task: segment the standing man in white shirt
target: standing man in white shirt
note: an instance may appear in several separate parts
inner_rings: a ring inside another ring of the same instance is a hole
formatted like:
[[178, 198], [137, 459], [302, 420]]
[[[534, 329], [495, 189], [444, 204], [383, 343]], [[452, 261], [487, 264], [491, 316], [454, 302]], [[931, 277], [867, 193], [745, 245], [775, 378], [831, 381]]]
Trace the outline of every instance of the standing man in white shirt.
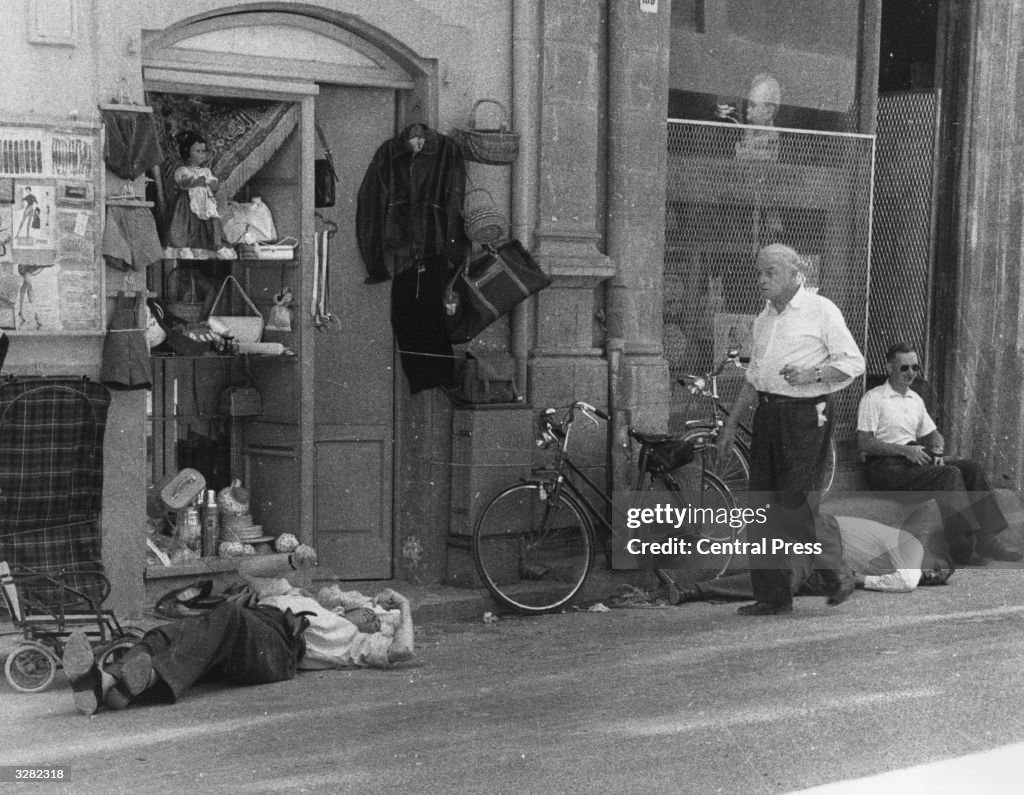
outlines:
[[944, 440], [920, 397], [910, 386], [920, 376], [921, 368], [917, 354], [905, 341], [890, 345], [886, 355], [887, 381], [864, 395], [859, 405], [857, 432], [858, 448], [866, 456], [868, 484], [874, 489], [886, 491], [918, 491], [935, 497], [943, 520], [943, 528], [952, 561], [962, 565], [968, 563], [975, 552], [982, 558], [1006, 561], [1020, 561], [1024, 555], [1002, 545], [996, 537], [1008, 524], [998, 505], [982, 467], [974, 459], [944, 458]]
[[756, 602], [738, 608], [741, 615], [758, 616], [792, 612], [791, 554], [814, 554], [814, 566], [829, 585], [828, 603], [837, 606], [851, 595], [856, 585], [842, 558], [842, 543], [836, 528], [821, 520], [818, 509], [820, 478], [832, 433], [831, 394], [845, 387], [865, 372], [864, 359], [839, 310], [831, 301], [802, 288], [800, 255], [787, 245], [773, 244], [760, 250], [756, 262], [758, 285], [767, 303], [753, 324], [753, 353], [745, 382], [719, 440], [719, 453], [725, 455], [734, 438], [739, 418], [756, 405], [752, 431], [750, 493], [763, 495], [768, 503], [767, 523], [747, 525], [748, 541], [763, 540], [771, 551], [775, 541], [799, 545], [751, 557], [751, 578]]

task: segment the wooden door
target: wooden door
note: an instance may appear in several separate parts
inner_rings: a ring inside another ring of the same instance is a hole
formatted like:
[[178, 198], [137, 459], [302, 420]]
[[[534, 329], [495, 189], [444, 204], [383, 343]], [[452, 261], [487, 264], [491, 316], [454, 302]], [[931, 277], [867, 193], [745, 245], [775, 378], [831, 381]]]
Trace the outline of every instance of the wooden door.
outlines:
[[[391, 578], [392, 570], [394, 406], [394, 352], [389, 318], [390, 283], [364, 285], [366, 273], [356, 242], [355, 219], [358, 188], [377, 147], [395, 134], [395, 91], [323, 85], [316, 101], [316, 117], [332, 151], [339, 180], [335, 207], [318, 209], [317, 229], [326, 229], [323, 219], [337, 224], [337, 231], [329, 241], [330, 311], [337, 320], [315, 334], [314, 435], [315, 460], [314, 535], [322, 568], [339, 578], [350, 579]], [[318, 141], [317, 157], [324, 156]]]

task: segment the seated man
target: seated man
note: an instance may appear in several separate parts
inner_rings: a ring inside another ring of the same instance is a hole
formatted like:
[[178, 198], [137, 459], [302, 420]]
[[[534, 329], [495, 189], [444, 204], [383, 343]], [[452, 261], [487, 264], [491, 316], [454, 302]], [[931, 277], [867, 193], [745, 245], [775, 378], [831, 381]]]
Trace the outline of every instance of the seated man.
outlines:
[[968, 564], [973, 552], [984, 558], [1019, 562], [1024, 554], [1007, 549], [996, 538], [1007, 525], [980, 465], [974, 460], [943, 458], [944, 441], [921, 398], [910, 386], [921, 372], [917, 354], [904, 341], [891, 345], [886, 354], [888, 378], [884, 384], [867, 392], [861, 400], [858, 413], [857, 434], [858, 448], [866, 456], [868, 482], [872, 488], [885, 491], [935, 492], [951, 557], [958, 564]]
[[88, 638], [81, 632], [72, 633], [65, 646], [62, 663], [72, 684], [75, 706], [84, 714], [94, 714], [102, 705], [119, 710], [136, 701], [175, 702], [196, 681], [211, 674], [231, 684], [264, 684], [292, 679], [298, 669], [318, 669], [334, 667], [383, 667], [412, 658], [414, 650], [413, 625], [409, 600], [388, 588], [371, 600], [376, 609], [342, 612], [325, 607], [285, 578], [316, 566], [316, 552], [303, 544], [291, 553], [252, 557], [241, 560], [238, 571], [255, 592], [254, 605], [229, 599], [202, 616], [185, 618], [150, 630], [109, 672], [98, 669]]
[[[906, 531], [870, 520], [848, 516], [833, 517], [822, 513], [823, 520], [837, 527], [842, 541], [845, 562], [853, 571], [857, 587], [870, 590], [904, 593], [912, 591], [919, 585], [940, 585], [945, 583], [953, 572], [953, 567], [936, 564], [923, 569], [924, 550], [919, 540]], [[749, 600], [753, 593], [750, 578], [746, 572], [698, 583], [669, 596], [672, 603], [706, 600]], [[826, 595], [829, 586], [813, 568], [811, 556], [792, 556], [791, 590], [794, 595]]]

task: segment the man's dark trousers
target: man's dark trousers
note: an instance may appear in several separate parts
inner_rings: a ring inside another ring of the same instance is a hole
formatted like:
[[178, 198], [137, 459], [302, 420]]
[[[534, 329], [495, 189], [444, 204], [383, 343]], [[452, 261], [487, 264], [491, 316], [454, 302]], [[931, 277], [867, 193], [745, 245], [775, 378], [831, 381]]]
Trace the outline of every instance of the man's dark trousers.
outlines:
[[151, 654], [153, 666], [161, 680], [156, 687], [144, 694], [144, 700], [175, 701], [197, 681], [213, 676], [228, 683], [242, 685], [267, 684], [294, 678], [302, 650], [300, 618], [272, 607], [244, 607], [229, 600], [205, 615], [187, 618], [152, 629], [125, 656], [123, 662], [143, 651]]
[[929, 465], [914, 465], [901, 456], [878, 456], [869, 458], [866, 474], [869, 485], [874, 489], [884, 491], [914, 491], [926, 494], [933, 491], [942, 517], [944, 534], [949, 544], [951, 558], [958, 564], [966, 564], [971, 558], [976, 534], [978, 539], [993, 538], [1008, 526], [982, 467], [978, 462], [970, 459], [943, 459], [943, 466]]
[[[764, 540], [769, 546], [774, 539], [797, 543], [821, 543], [821, 553], [815, 557], [814, 566], [835, 589], [846, 574], [842, 558], [842, 545], [837, 526], [828, 524], [819, 514], [820, 478], [828, 452], [831, 436], [831, 401], [826, 398], [790, 398], [760, 395], [752, 430], [750, 493], [770, 504], [765, 524], [750, 523], [746, 526], [749, 541]], [[772, 553], [750, 557], [751, 580], [756, 601], [789, 606], [792, 602], [791, 572], [793, 568], [788, 554], [781, 552]], [[826, 402], [824, 414], [829, 420], [820, 424], [816, 403]]]

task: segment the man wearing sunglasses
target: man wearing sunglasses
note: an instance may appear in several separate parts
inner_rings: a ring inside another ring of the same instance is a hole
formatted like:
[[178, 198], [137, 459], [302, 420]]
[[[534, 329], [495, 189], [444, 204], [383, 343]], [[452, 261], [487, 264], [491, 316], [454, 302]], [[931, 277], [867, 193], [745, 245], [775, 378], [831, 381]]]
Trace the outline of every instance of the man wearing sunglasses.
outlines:
[[869, 485], [876, 490], [895, 491], [935, 492], [952, 561], [961, 565], [969, 562], [974, 553], [983, 558], [1006, 561], [1020, 561], [1024, 555], [1002, 545], [996, 537], [1008, 524], [997, 503], [986, 476], [979, 463], [973, 460], [944, 458], [944, 440], [927, 410], [922, 399], [910, 386], [922, 373], [917, 353], [905, 342], [896, 342], [886, 352], [887, 382], [865, 393], [861, 400], [858, 413], [857, 440], [867, 464], [866, 475]]

